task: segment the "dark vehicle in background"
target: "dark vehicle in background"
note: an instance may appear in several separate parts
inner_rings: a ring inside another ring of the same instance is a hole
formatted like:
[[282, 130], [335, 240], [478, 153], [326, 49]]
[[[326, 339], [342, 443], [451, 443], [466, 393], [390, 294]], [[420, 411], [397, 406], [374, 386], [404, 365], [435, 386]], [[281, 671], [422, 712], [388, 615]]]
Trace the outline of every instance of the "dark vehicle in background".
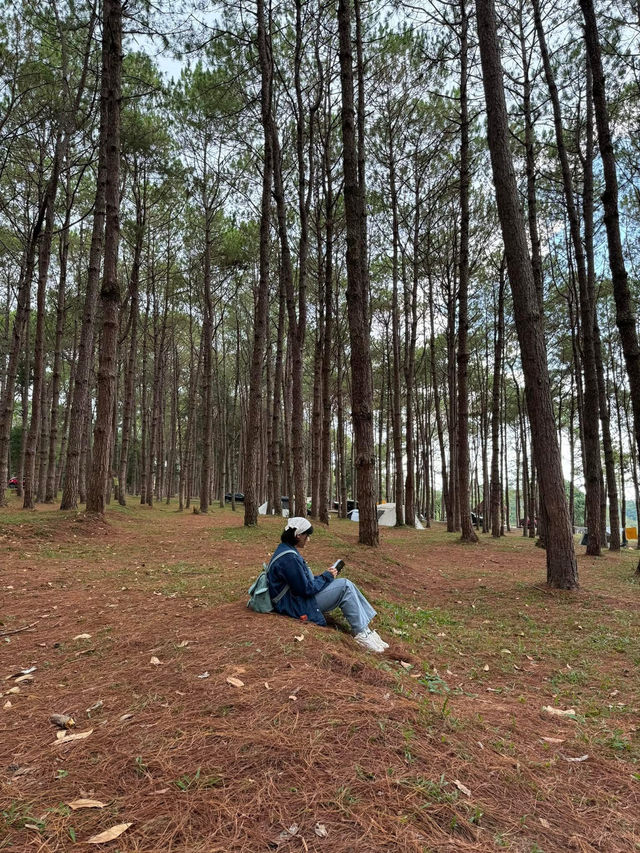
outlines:
[[471, 512], [471, 517], [472, 525], [473, 523], [476, 527], [483, 524], [483, 517], [484, 516], [480, 515], [475, 514], [477, 513]]
[[[351, 512], [357, 508], [357, 501], [353, 499], [347, 499], [347, 513]], [[340, 506], [338, 501], [333, 501], [333, 510], [339, 510]]]
[[13, 477], [9, 480], [8, 487], [11, 489], [17, 489], [18, 487], [18, 479], [17, 477]]
[[[245, 498], [244, 493], [235, 493], [235, 503], [243, 503]], [[232, 502], [232, 493], [225, 493], [225, 502]]]

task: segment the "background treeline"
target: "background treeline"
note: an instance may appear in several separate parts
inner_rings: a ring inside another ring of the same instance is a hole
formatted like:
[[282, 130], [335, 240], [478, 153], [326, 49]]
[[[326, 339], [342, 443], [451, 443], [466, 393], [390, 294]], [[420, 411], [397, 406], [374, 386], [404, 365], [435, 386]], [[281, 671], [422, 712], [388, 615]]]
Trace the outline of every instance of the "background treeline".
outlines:
[[[58, 499], [68, 509], [86, 500], [100, 414], [99, 379], [112, 371], [106, 500], [171, 501], [183, 508], [197, 496], [200, 511], [247, 487], [247, 457], [256, 463], [252, 484], [258, 501], [279, 512], [281, 496], [325, 521], [334, 502], [342, 516], [355, 492], [351, 352], [346, 293], [347, 228], [337, 5], [298, 0], [271, 6], [240, 0], [209, 10], [195, 32], [188, 9], [155, 16], [133, 2], [124, 7], [121, 81], [104, 68], [106, 29], [114, 4], [51, 2], [0, 5], [0, 477], [15, 477], [26, 506]], [[520, 355], [489, 162], [474, 8], [463, 0], [452, 4], [426, 3], [421, 12], [361, 1], [351, 9], [359, 179], [365, 188], [375, 499], [396, 502], [398, 523], [445, 518], [450, 530], [460, 529], [460, 446], [468, 451], [470, 505], [487, 530], [539, 518], [539, 493]], [[585, 524], [583, 485], [590, 478], [600, 485], [599, 526], [612, 528], [611, 547], [638, 501], [638, 458], [628, 380], [616, 322], [600, 199], [603, 187], [580, 12], [574, 3], [547, 4], [500, 1], [496, 11], [505, 76], [511, 147], [541, 300], [557, 435], [565, 465], [570, 516], [575, 525]], [[631, 293], [638, 293], [640, 194], [638, 136], [638, 31], [635, 6], [609, 3], [598, 15], [619, 184], [621, 230]], [[257, 442], [248, 431], [257, 310], [264, 276], [268, 272]], [[98, 354], [107, 334], [115, 335], [111, 368]], [[184, 62], [176, 80], [162, 71], [176, 52]], [[120, 242], [108, 242], [115, 198]], [[260, 199], [268, 175], [268, 226]], [[112, 165], [117, 117], [119, 167]]]

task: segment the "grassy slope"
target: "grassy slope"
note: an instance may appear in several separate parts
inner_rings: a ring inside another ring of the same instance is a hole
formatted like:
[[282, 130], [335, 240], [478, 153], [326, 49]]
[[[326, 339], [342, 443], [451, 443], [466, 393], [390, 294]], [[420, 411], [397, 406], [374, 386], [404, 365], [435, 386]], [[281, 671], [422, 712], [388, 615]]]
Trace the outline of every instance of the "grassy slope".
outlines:
[[[574, 595], [549, 592], [544, 585], [544, 553], [515, 534], [497, 542], [484, 537], [478, 546], [462, 546], [439, 526], [429, 531], [382, 530], [382, 546], [375, 552], [357, 545], [354, 524], [338, 521], [315, 535], [305, 556], [318, 572], [339, 555], [380, 612], [375, 626], [393, 645], [383, 658], [361, 652], [346, 634], [245, 611], [246, 587], [277, 540], [281, 522], [264, 518], [257, 529], [243, 529], [241, 515], [215, 508], [208, 517], [176, 513], [174, 507], [111, 507], [104, 523], [46, 509], [25, 516], [15, 503], [0, 514], [3, 549], [1, 633], [35, 623], [30, 630], [0, 638], [0, 676], [34, 665], [34, 679], [0, 700], [3, 727], [0, 850], [65, 850], [116, 823], [132, 822], [113, 850], [260, 850], [286, 843], [288, 850], [426, 851], [507, 849], [525, 851], [640, 849], [638, 821], [640, 788], [638, 584], [633, 575], [637, 553], [580, 559], [582, 589]], [[94, 729], [85, 741], [53, 748], [54, 732], [47, 719], [51, 712], [73, 713], [81, 730]], [[72, 811], [65, 804], [89, 792], [107, 804], [104, 810]], [[575, 709], [575, 718], [552, 716], [541, 708]], [[86, 709], [99, 701], [104, 704], [88, 720]], [[241, 679], [242, 688], [226, 682], [229, 676]]]

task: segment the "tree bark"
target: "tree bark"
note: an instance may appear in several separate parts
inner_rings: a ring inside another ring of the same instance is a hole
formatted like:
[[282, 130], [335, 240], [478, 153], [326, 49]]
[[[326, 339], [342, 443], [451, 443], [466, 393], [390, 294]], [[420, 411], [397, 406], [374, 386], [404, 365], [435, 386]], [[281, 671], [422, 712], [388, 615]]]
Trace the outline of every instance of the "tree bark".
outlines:
[[622, 247], [619, 221], [617, 172], [609, 121], [604, 72], [602, 63], [600, 42], [592, 0], [579, 0], [585, 23], [584, 35], [593, 79], [593, 100], [605, 186], [602, 198], [609, 259], [616, 310], [616, 323], [620, 336], [628, 376], [633, 416], [633, 425], [636, 444], [640, 448], [640, 352], [636, 324], [636, 319], [630, 292]]
[[263, 172], [260, 229], [260, 251], [258, 288], [254, 309], [253, 342], [251, 357], [248, 418], [246, 436], [244, 526], [256, 525], [258, 518], [257, 471], [257, 452], [260, 432], [262, 395], [261, 382], [266, 335], [268, 304], [270, 237], [270, 206], [273, 166], [273, 153], [271, 123], [272, 76], [273, 70], [270, 39], [267, 34], [265, 19], [264, 0], [257, 0], [257, 38], [261, 72], [261, 116], [264, 140]]
[[460, 38], [460, 154], [459, 175], [460, 229], [458, 303], [458, 349], [457, 353], [458, 405], [457, 409], [458, 485], [460, 508], [461, 542], [478, 543], [478, 537], [471, 523], [468, 418], [468, 324], [469, 254], [469, 208], [470, 176], [469, 124], [467, 93], [468, 35], [468, 18], [464, 0], [460, 0], [461, 25]]
[[120, 226], [119, 222], [120, 124], [122, 52], [122, 0], [103, 0], [102, 70], [101, 99], [105, 101], [104, 147], [106, 164], [104, 262], [100, 299], [102, 311], [102, 333], [99, 353], [98, 386], [91, 473], [87, 496], [87, 512], [99, 514], [104, 512], [106, 485], [111, 466], [111, 444], [112, 414], [115, 401], [120, 293], [117, 272], [118, 247]]
[[[357, 496], [359, 511], [359, 543], [376, 547], [379, 541], [374, 477], [375, 471], [375, 459], [373, 425], [373, 397], [370, 349], [369, 285], [366, 230], [364, 177], [362, 171], [363, 156], [356, 140], [354, 99], [353, 62], [351, 42], [351, 21], [349, 0], [339, 0], [338, 7], [339, 53], [342, 103], [341, 118], [343, 149], [344, 197], [346, 227], [347, 305], [351, 349], [350, 356], [352, 387], [352, 411], [355, 445], [355, 466], [357, 474]], [[362, 108], [358, 112], [360, 129], [359, 142], [363, 147]], [[361, 75], [360, 86], [365, 85]]]
[[509, 130], [493, 0], [476, 0], [477, 23], [487, 114], [487, 133], [498, 209], [505, 249], [509, 278], [513, 299], [516, 325], [520, 346], [532, 435], [537, 458], [546, 462], [540, 469], [540, 487], [548, 518], [547, 541], [547, 581], [551, 587], [570, 589], [578, 587], [578, 571], [564, 488], [562, 469], [552, 406], [543, 327], [527, 245], [524, 221], [519, 204], [518, 189], [509, 144]]
[[583, 414], [586, 502], [586, 522], [588, 537], [586, 553], [592, 556], [601, 556], [600, 527], [600, 485], [601, 469], [598, 424], [598, 384], [596, 370], [593, 334], [595, 308], [590, 297], [584, 249], [580, 232], [578, 213], [574, 199], [574, 188], [568, 156], [564, 141], [564, 132], [559, 97], [548, 53], [538, 0], [532, 0], [537, 34], [548, 88], [553, 109], [556, 145], [561, 168], [565, 201], [576, 265], [580, 300], [584, 386]]
[[494, 368], [492, 390], [492, 403], [491, 424], [492, 448], [490, 495], [491, 507], [491, 530], [493, 538], [498, 538], [504, 533], [501, 514], [501, 500], [502, 488], [500, 480], [500, 456], [499, 439], [500, 417], [500, 393], [502, 385], [502, 355], [504, 332], [504, 307], [505, 265], [503, 257], [500, 267], [500, 274], [497, 313], [497, 324], [494, 353]]

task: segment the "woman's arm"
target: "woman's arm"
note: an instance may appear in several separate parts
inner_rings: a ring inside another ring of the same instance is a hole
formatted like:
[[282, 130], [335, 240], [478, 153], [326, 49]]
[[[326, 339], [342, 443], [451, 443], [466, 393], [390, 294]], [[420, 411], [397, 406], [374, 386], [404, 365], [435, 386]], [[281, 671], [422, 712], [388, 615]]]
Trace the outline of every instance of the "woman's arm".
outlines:
[[312, 576], [302, 558], [294, 554], [286, 555], [279, 560], [282, 573], [293, 594], [302, 597], [312, 597], [335, 578], [329, 569], [318, 576]]

